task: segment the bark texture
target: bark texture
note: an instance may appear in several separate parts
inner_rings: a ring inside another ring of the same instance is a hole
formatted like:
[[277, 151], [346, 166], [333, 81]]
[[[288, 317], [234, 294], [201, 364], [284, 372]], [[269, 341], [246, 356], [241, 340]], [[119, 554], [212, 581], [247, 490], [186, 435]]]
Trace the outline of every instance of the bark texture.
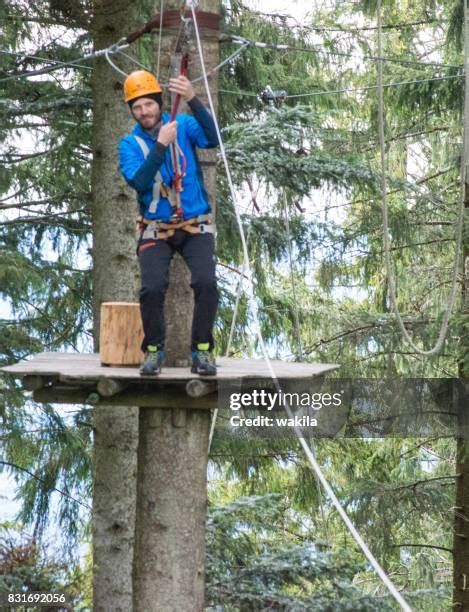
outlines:
[[206, 485], [207, 452], [210, 421], [210, 412], [142, 408], [140, 419], [140, 438], [138, 456], [138, 486], [137, 493], [136, 552], [134, 568], [134, 611], [157, 612], [186, 611], [197, 612], [204, 610], [205, 556], [205, 531], [207, 502]]
[[94, 422], [95, 434], [94, 457], [93, 534], [94, 575], [93, 579], [94, 599], [93, 611], [98, 612], [129, 612], [132, 608], [132, 567], [135, 514], [137, 435], [137, 422], [136, 409], [132, 407], [112, 407], [102, 406], [95, 409]]
[[[118, 139], [133, 125], [130, 115], [122, 99], [121, 76], [110, 67], [103, 57], [94, 62], [93, 87], [93, 132], [92, 136], [93, 156], [92, 188], [93, 202], [93, 298], [95, 350], [99, 350], [100, 304], [105, 301], [136, 301], [138, 288], [138, 273], [133, 232], [136, 204], [135, 194], [125, 184], [118, 171], [117, 152]], [[136, 485], [136, 450], [138, 443], [138, 409], [120, 406], [108, 407], [95, 407], [94, 474], [93, 509], [94, 612], [132, 610], [132, 572]], [[114, 43], [130, 31], [138, 20], [141, 12], [140, 2], [131, 3], [121, 0], [94, 0], [93, 39], [95, 49], [102, 49]], [[118, 59], [119, 65], [130, 73], [132, 67]]]
[[456, 480], [455, 516], [454, 525], [453, 552], [454, 556], [453, 579], [454, 583], [453, 598], [453, 606], [455, 610], [462, 611], [469, 611], [469, 441], [459, 438], [457, 442], [457, 452], [456, 473], [460, 475]]
[[[457, 440], [456, 472], [459, 476], [456, 480], [456, 490], [454, 514], [453, 551], [453, 609], [457, 611], [469, 611], [469, 418], [467, 406], [461, 403], [459, 411], [460, 436]], [[469, 376], [468, 338], [469, 304], [469, 240], [466, 232], [463, 244], [462, 294], [461, 321], [461, 348], [459, 360], [459, 375], [464, 386]], [[465, 230], [467, 226], [469, 210], [469, 74], [466, 69], [465, 79], [464, 110], [464, 183]], [[464, 48], [466, 68], [468, 64], [469, 50], [469, 0], [464, 0]]]
[[[134, 220], [137, 214], [136, 196], [132, 189], [127, 186], [118, 169], [117, 147], [120, 138], [132, 128], [133, 122], [127, 105], [123, 102], [122, 89], [123, 78], [102, 58], [95, 60], [93, 79], [93, 122], [92, 145], [93, 149], [92, 194], [93, 208], [92, 213], [93, 235], [94, 336], [97, 344], [99, 335], [100, 304], [104, 301], [136, 301], [138, 296], [138, 264], [135, 252]], [[93, 39], [95, 49], [102, 49], [114, 43], [131, 30], [140, 2], [131, 3], [120, 0], [94, 0]], [[114, 60], [125, 70], [129, 72], [135, 67], [113, 56]]]

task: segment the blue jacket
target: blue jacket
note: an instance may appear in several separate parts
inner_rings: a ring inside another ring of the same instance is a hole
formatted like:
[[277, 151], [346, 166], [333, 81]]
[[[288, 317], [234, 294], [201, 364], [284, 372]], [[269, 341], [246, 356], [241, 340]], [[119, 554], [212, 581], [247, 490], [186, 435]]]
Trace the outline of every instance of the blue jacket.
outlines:
[[[137, 191], [140, 212], [146, 219], [157, 219], [168, 221], [173, 211], [168, 199], [160, 195], [156, 213], [150, 213], [148, 209], [153, 199], [153, 186], [156, 173], [160, 171], [163, 182], [171, 187], [174, 174], [170, 148], [157, 142], [157, 136], [153, 137], [137, 123], [131, 133], [122, 138], [119, 143], [120, 170], [127, 183]], [[194, 116], [180, 114], [175, 117], [178, 125], [177, 134], [177, 141], [186, 159], [186, 170], [182, 182], [183, 191], [179, 194], [185, 220], [211, 211], [209, 200], [204, 185], [202, 172], [195, 148], [212, 148], [219, 145], [213, 118], [198, 98], [194, 98], [188, 103]], [[140, 136], [148, 145], [150, 152], [146, 159], [134, 135]], [[170, 114], [162, 113], [163, 124], [170, 122]]]

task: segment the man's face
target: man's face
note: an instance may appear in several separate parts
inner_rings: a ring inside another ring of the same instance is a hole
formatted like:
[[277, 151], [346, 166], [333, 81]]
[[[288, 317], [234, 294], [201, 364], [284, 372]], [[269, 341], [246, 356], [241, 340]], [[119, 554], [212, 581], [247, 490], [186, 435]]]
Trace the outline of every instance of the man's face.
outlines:
[[143, 98], [139, 98], [139, 99], [132, 104], [131, 111], [134, 118], [141, 126], [144, 130], [151, 130], [159, 123], [161, 116], [160, 108], [157, 102], [150, 98]]

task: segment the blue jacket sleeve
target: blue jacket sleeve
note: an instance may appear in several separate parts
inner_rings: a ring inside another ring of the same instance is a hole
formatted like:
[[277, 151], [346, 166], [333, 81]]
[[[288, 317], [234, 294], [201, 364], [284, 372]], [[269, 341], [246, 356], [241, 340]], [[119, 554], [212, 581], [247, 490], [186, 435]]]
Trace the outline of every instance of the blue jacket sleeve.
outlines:
[[187, 128], [189, 139], [193, 145], [202, 148], [212, 148], [217, 147], [219, 143], [213, 118], [204, 105], [197, 97], [193, 97], [188, 103], [194, 117], [189, 117]]
[[142, 159], [143, 155], [138, 144], [131, 142], [129, 137], [121, 140], [119, 144], [119, 152], [120, 170], [128, 184], [139, 192], [142, 192], [152, 188], [153, 182], [156, 174], [164, 160], [167, 147], [157, 141], [151, 148], [146, 159]]

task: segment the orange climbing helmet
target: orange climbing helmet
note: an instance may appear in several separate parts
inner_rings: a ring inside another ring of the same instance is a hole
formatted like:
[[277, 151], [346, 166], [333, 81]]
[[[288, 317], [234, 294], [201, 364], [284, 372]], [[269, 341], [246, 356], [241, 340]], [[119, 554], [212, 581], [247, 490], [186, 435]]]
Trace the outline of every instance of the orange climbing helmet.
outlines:
[[124, 81], [124, 98], [125, 102], [128, 102], [139, 97], [152, 94], [158, 94], [162, 93], [162, 89], [156, 77], [148, 71], [143, 70], [139, 70], [131, 73]]

